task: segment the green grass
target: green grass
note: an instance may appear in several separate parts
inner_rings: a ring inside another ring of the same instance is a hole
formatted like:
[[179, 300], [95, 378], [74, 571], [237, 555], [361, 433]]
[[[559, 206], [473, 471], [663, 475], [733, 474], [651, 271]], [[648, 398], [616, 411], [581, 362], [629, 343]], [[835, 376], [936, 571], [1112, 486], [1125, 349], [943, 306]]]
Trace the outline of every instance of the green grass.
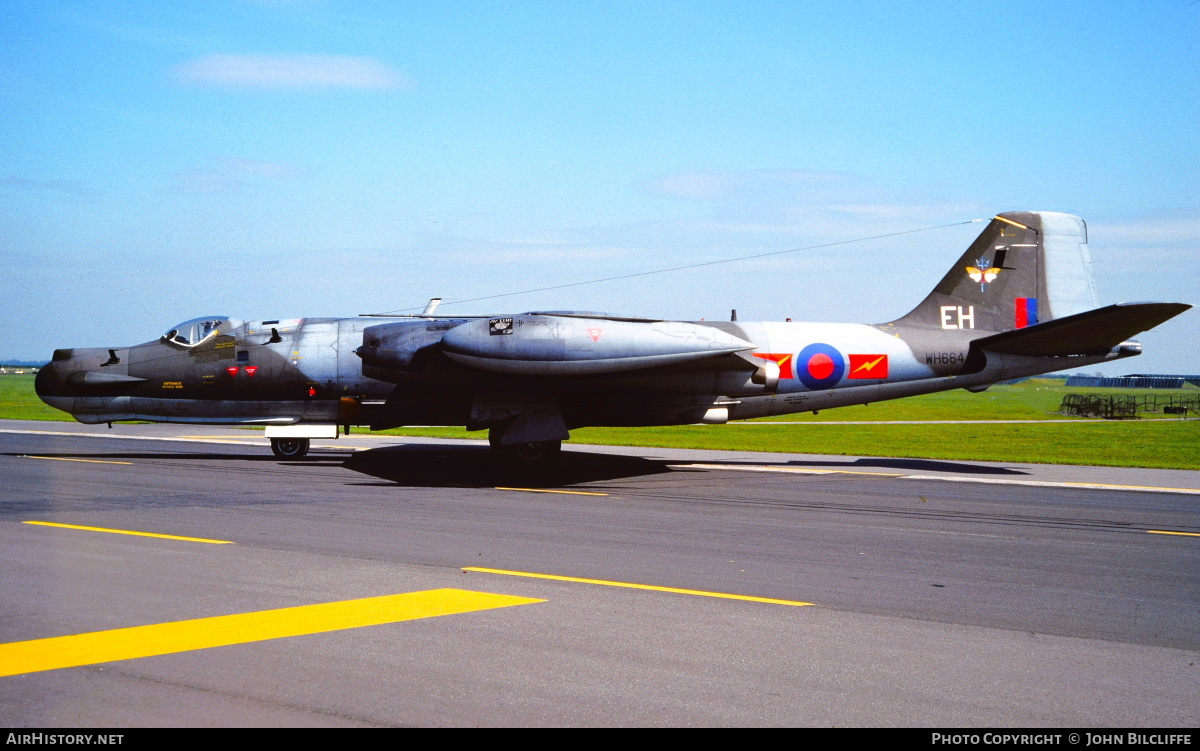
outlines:
[[[572, 431], [572, 442], [587, 444], [880, 456], [940, 459], [1200, 469], [1200, 421], [1182, 421], [1175, 418], [1128, 421], [1083, 420], [1055, 415], [1065, 393], [1148, 393], [1125, 389], [1067, 389], [1059, 379], [1032, 379], [1019, 384], [996, 386], [978, 395], [955, 391], [860, 406], [723, 426], [682, 426], [639, 428], [585, 428]], [[0, 376], [0, 418], [38, 420], [70, 420], [70, 416], [42, 404], [33, 392], [33, 376]], [[858, 425], [829, 423], [894, 420], [1038, 420], [1042, 423], [994, 424]], [[384, 434], [479, 439], [486, 434], [458, 428], [407, 428], [385, 431]], [[825, 424], [817, 425], [762, 425], [782, 420]], [[1156, 391], [1160, 394], [1176, 394], [1180, 391]]]
[[[1192, 386], [1182, 390], [1149, 390], [1065, 387], [1063, 379], [1045, 378], [1032, 378], [1019, 383], [994, 386], [984, 392], [973, 394], [960, 390], [948, 391], [867, 405], [862, 405], [826, 410], [817, 415], [806, 413], [765, 418], [769, 421], [828, 421], [955, 420], [1075, 420], [1057, 413], [1064, 395], [1070, 393], [1132, 395], [1155, 394], [1163, 395], [1180, 394], [1197, 395], [1199, 390]], [[1143, 415], [1143, 419], [1170, 417], [1162, 415]]]
[[73, 421], [70, 415], [48, 406], [39, 399], [34, 390], [34, 375], [27, 374], [19, 375], [6, 374], [0, 376], [0, 418], [8, 419], [61, 421]]
[[[1185, 469], [1200, 469], [1200, 421], [1106, 421], [1101, 424], [1073, 424], [1054, 420], [1035, 424], [925, 425], [755, 425], [746, 423], [721, 426], [680, 426], [633, 428], [585, 428], [572, 431], [572, 442], [581, 444], [919, 458]], [[481, 439], [486, 434], [458, 428], [406, 428], [383, 432], [394, 435]]]

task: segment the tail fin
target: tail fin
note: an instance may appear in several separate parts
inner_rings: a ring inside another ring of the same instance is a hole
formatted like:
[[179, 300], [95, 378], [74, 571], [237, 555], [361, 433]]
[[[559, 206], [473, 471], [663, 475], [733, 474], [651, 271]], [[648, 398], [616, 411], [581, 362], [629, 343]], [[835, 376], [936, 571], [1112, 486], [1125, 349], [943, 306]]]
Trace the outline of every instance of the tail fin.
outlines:
[[977, 329], [997, 332], [1020, 328], [1096, 308], [1098, 301], [1087, 242], [1086, 224], [1077, 216], [1054, 212], [1007, 212], [996, 216], [924, 301], [908, 314], [891, 324], [949, 329]]

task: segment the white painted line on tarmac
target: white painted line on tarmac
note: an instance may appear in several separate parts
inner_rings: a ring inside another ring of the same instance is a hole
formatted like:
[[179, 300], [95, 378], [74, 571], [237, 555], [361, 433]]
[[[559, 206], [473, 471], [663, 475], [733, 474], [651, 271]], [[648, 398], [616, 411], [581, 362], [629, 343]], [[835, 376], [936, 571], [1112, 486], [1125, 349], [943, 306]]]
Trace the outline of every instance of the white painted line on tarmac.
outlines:
[[[742, 464], [679, 463], [667, 465], [675, 469], [703, 469], [816, 475], [847, 474], [886, 477], [901, 479], [1061, 488], [1070, 488], [1186, 494], [1200, 494], [1200, 488], [1159, 487], [1151, 486], [1051, 481], [1025, 480], [923, 475], [838, 469], [828, 469]], [[214, 436], [210, 439], [142, 436], [77, 432], [0, 429], [0, 433], [132, 440], [200, 443], [265, 447], [264, 441], [241, 441]], [[321, 444], [312, 448], [358, 451], [367, 450], [373, 447], [347, 445]], [[372, 439], [379, 439], [385, 436], [357, 436]]]
[[153, 441], [189, 442], [210, 443], [234, 443], [238, 445], [249, 445], [260, 446], [265, 445], [260, 441], [256, 442], [250, 441], [238, 441], [234, 439], [225, 439], [215, 436], [209, 439], [147, 436], [135, 436], [124, 434], [113, 434], [91, 433], [60, 431], [47, 431], [0, 429], [0, 433], [34, 435], [56, 436], [130, 440]]
[[[1132, 424], [1146, 424], [1147, 421], [1126, 421], [1055, 419], [1046, 420], [1032, 419], [1017, 419], [1013, 420], [927, 420], [893, 421], [878, 420], [874, 421], [793, 421], [771, 420], [737, 421], [721, 424], [726, 425], [759, 426], [778, 425], [838, 426], [852, 425], [856, 426], [869, 425], [898, 425], [995, 424], [1078, 425], [1097, 425], [1127, 423]], [[1179, 418], [1160, 418], [1151, 422], [1178, 422]]]
[[860, 471], [836, 469], [823, 469], [764, 465], [734, 464], [689, 463], [668, 465], [671, 469], [697, 469], [726, 470], [815, 475], [843, 474], [866, 475], [892, 477], [901, 477], [904, 473], [895, 473]]
[[1200, 489], [1171, 487], [1055, 481], [1027, 480], [929, 475], [919, 475], [851, 470], [778, 466], [766, 465], [689, 463], [668, 465], [673, 469], [702, 469], [813, 475], [826, 475], [839, 474], [877, 476], [898, 479], [1027, 486], [1038, 487], [1088, 489], [1187, 494], [1200, 494]]
[[[60, 431], [47, 431], [0, 429], [0, 433], [31, 435], [56, 436], [142, 441], [179, 442], [267, 447], [269, 443], [265, 437], [257, 441], [247, 441], [217, 436], [203, 438], [194, 436], [185, 437], [137, 436], [120, 433], [113, 434]], [[354, 450], [366, 450], [366, 447], [358, 447], [349, 445], [315, 444], [311, 448]]]
[[1200, 494], [1200, 489], [1190, 488], [1166, 487], [1076, 482], [1064, 482], [978, 478], [954, 477], [927, 475], [906, 475], [897, 479], [994, 484], [1032, 486], [1037, 487], [1073, 488], [1143, 492], [1172, 493], [1179, 494]]

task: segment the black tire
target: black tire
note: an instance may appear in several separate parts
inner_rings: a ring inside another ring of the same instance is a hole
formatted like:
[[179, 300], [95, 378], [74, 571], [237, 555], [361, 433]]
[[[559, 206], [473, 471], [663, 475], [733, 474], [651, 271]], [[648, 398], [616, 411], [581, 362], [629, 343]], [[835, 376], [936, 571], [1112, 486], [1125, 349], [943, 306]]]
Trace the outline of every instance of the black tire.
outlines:
[[494, 458], [512, 467], [534, 467], [550, 465], [556, 462], [561, 455], [562, 440], [527, 442], [505, 445], [501, 443], [504, 433], [505, 427], [494, 427], [489, 430], [489, 444]]
[[507, 453], [511, 458], [522, 464], [541, 464], [555, 461], [561, 453], [562, 440], [553, 441], [525, 442], [501, 447], [502, 451]]
[[306, 438], [271, 438], [271, 447], [275, 456], [281, 459], [299, 459], [304, 457], [308, 453], [310, 446], [310, 439]]

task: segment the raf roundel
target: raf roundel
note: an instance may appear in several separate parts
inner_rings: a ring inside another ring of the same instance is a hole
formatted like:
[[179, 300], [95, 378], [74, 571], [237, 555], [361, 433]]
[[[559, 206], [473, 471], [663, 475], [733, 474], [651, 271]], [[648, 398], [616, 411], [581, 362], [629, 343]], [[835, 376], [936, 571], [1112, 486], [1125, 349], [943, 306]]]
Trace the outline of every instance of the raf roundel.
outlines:
[[845, 372], [845, 357], [835, 348], [825, 343], [814, 343], [805, 347], [797, 356], [795, 370], [797, 378], [811, 390], [819, 390], [831, 388], [841, 380]]

